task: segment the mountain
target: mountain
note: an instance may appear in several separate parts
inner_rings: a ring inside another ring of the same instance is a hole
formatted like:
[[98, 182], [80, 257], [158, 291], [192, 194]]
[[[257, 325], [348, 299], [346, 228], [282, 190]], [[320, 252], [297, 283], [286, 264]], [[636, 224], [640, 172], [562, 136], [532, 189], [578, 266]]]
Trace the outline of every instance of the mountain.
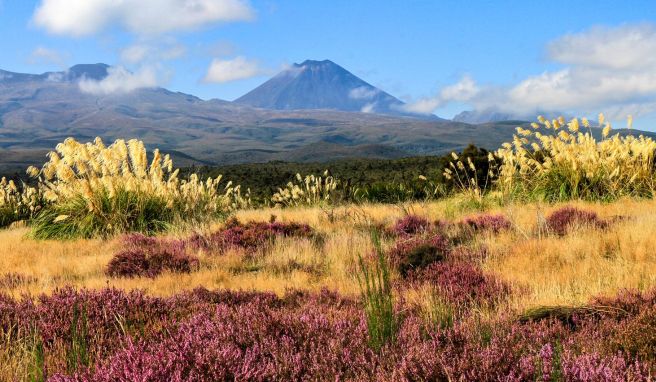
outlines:
[[492, 149], [511, 139], [518, 122], [500, 122], [475, 125], [438, 119], [431, 120], [369, 113], [329, 110], [269, 110], [216, 99], [207, 101], [191, 95], [160, 88], [144, 88], [127, 93], [105, 94], [91, 94], [81, 91], [80, 80], [100, 80], [106, 77], [109, 67], [103, 64], [75, 65], [66, 71], [37, 74], [29, 74], [0, 71], [0, 172], [23, 171], [27, 165], [41, 165], [46, 159], [46, 153], [69, 136], [87, 142], [98, 136], [109, 143], [117, 139], [137, 138], [143, 140], [149, 149], [159, 148], [172, 155], [177, 166], [268, 162], [272, 160], [301, 161], [326, 161], [338, 158], [372, 157], [379, 158], [394, 158], [417, 155], [438, 155], [462, 149], [471, 143]]
[[[494, 147], [511, 136], [512, 127], [482, 129], [466, 124], [436, 119], [430, 120], [369, 113], [328, 110], [269, 110], [221, 100], [203, 100], [191, 95], [160, 88], [150, 88], [115, 94], [91, 94], [81, 91], [80, 80], [101, 80], [107, 76], [109, 67], [105, 64], [75, 65], [66, 71], [31, 74], [0, 71], [0, 171], [21, 170], [27, 165], [39, 165], [46, 159], [45, 154], [70, 135], [81, 141], [91, 141], [98, 135], [107, 142], [120, 138], [141, 138], [150, 149], [157, 147], [172, 154], [177, 165], [259, 162], [274, 160], [321, 161], [338, 158], [359, 157], [393, 158], [421, 154], [438, 154], [460, 149], [471, 143]], [[382, 93], [377, 95], [378, 103], [389, 98]]]
[[422, 116], [404, 111], [404, 103], [391, 95], [377, 88], [354, 75], [342, 67], [329, 60], [318, 61], [307, 60], [300, 64], [295, 64], [233, 102], [240, 104], [260, 108], [278, 110], [296, 110], [319, 109], [384, 114], [391, 115], [420, 117]]

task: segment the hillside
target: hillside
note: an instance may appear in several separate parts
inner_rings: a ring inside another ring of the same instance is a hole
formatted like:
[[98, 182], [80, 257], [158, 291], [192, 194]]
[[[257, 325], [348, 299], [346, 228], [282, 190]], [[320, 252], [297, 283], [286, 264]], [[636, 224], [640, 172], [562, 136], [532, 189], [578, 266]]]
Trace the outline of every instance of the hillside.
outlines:
[[[101, 80], [107, 75], [108, 66], [103, 64], [75, 66], [64, 72], [44, 73], [40, 75], [0, 72], [0, 171], [5, 172], [43, 163], [45, 153], [67, 137], [89, 142], [98, 136], [109, 142], [121, 138], [139, 138], [151, 149], [157, 147], [172, 154], [177, 163], [183, 166], [197, 164], [206, 165], [268, 162], [274, 160], [317, 162], [356, 157], [387, 159], [420, 155], [438, 155], [462, 149], [471, 143], [483, 148], [494, 149], [510, 138], [519, 121], [505, 121], [475, 125], [439, 119], [426, 119], [370, 113], [329, 110], [273, 110], [249, 107], [238, 102], [215, 100], [206, 101], [194, 96], [161, 88], [140, 89], [129, 93], [102, 95], [85, 93], [80, 90], [79, 80], [83, 78]], [[390, 99], [385, 93], [379, 93], [380, 99]]]
[[96, 95], [82, 92], [78, 84], [80, 78], [102, 79], [108, 68], [104, 64], [75, 66], [65, 72], [36, 75], [3, 72], [0, 86], [0, 168], [5, 170], [43, 162], [44, 153], [69, 136], [88, 142], [98, 135], [108, 142], [120, 138], [140, 138], [151, 148], [158, 147], [166, 151], [176, 151], [187, 164], [223, 164], [267, 161], [272, 160], [319, 161], [350, 157], [396, 158], [403, 156], [439, 154], [460, 149], [471, 143], [494, 148], [511, 134], [514, 125], [497, 124], [483, 127], [441, 120], [431, 120], [366, 113], [325, 110], [292, 110], [284, 111], [260, 109], [220, 100], [205, 101], [191, 95], [174, 92], [161, 88], [141, 89], [126, 94]]

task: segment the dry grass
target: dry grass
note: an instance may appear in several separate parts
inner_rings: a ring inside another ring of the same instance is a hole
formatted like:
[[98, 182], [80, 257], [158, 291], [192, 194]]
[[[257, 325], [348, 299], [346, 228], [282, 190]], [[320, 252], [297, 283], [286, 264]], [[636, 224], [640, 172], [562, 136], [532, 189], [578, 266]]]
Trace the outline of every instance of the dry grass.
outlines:
[[539, 216], [547, 214], [559, 206], [543, 208], [536, 205], [524, 206], [513, 211], [518, 228], [528, 236], [509, 233], [495, 237], [484, 238], [485, 243], [490, 249], [491, 255], [484, 267], [512, 284], [523, 293], [516, 293], [511, 305], [515, 308], [524, 308], [542, 305], [573, 305], [585, 303], [593, 296], [606, 295], [611, 296], [626, 288], [643, 290], [656, 287], [656, 254], [653, 250], [656, 244], [656, 202], [623, 200], [612, 204], [599, 204], [577, 203], [578, 207], [596, 211], [602, 218], [611, 219], [622, 217], [605, 230], [599, 230], [583, 227], [563, 237], [545, 236], [537, 233]]
[[[118, 240], [37, 241], [27, 238], [28, 231], [23, 228], [0, 231], [0, 268], [3, 273], [17, 273], [35, 279], [15, 288], [1, 290], [12, 295], [46, 293], [65, 285], [90, 288], [113, 286], [124, 289], [141, 288], [154, 295], [167, 295], [195, 287], [264, 290], [281, 293], [290, 288], [317, 290], [325, 287], [352, 295], [358, 293], [358, 285], [353, 275], [357, 255], [372, 251], [367, 224], [390, 224], [408, 212], [424, 216], [431, 220], [444, 219], [457, 220], [471, 213], [459, 199], [449, 199], [444, 201], [399, 206], [379, 205], [341, 207], [330, 211], [317, 208], [265, 209], [240, 211], [237, 215], [241, 221], [257, 220], [266, 221], [274, 214], [279, 221], [307, 222], [325, 236], [325, 243], [319, 247], [305, 239], [286, 239], [278, 242], [269, 250], [248, 259], [234, 252], [223, 256], [206, 256], [200, 253], [201, 269], [190, 274], [164, 274], [156, 278], [110, 279], [102, 272], [119, 245]], [[541, 218], [562, 205], [513, 205], [494, 208], [489, 212], [505, 214], [513, 223], [513, 230], [497, 235], [481, 235], [475, 244], [486, 246], [490, 253], [482, 267], [509, 282], [520, 293], [514, 293], [508, 307], [516, 311], [539, 305], [580, 304], [597, 295], [612, 295], [624, 288], [647, 289], [656, 285], [656, 201], [622, 200], [611, 204], [574, 203], [578, 207], [596, 211], [602, 219], [623, 216], [604, 231], [583, 227], [563, 237], [541, 234], [538, 228]]]

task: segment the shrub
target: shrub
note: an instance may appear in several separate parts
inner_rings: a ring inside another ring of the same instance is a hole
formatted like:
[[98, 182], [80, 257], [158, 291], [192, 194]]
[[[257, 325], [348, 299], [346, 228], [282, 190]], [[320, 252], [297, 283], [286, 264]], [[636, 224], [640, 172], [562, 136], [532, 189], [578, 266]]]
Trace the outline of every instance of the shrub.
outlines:
[[627, 320], [617, 325], [612, 336], [608, 341], [611, 346], [619, 351], [623, 351], [637, 358], [645, 360], [656, 361], [656, 307], [652, 306], [639, 313], [634, 319]]
[[417, 236], [409, 238], [404, 238], [398, 241], [394, 247], [388, 252], [388, 256], [392, 265], [398, 270], [403, 277], [407, 276], [410, 271], [424, 268], [433, 263], [444, 260], [448, 254], [449, 250], [449, 245], [447, 240], [442, 236], [438, 234], [433, 234], [427, 237], [423, 236]]
[[463, 306], [467, 306], [476, 303], [493, 304], [506, 297], [510, 294], [510, 290], [509, 286], [491, 275], [487, 275], [480, 269], [474, 265], [460, 262], [442, 262], [432, 264], [425, 268], [411, 272], [408, 278], [412, 284], [428, 284], [435, 287], [448, 301], [456, 305]]
[[427, 231], [430, 227], [430, 222], [426, 219], [422, 217], [415, 215], [408, 215], [396, 221], [393, 230], [397, 235], [413, 235]]
[[[575, 199], [602, 200], [615, 199], [623, 196], [644, 197], [653, 197], [656, 178], [654, 155], [656, 151], [656, 141], [649, 137], [628, 135], [624, 136], [617, 134], [610, 136], [611, 126], [600, 113], [598, 126], [603, 127], [601, 140], [597, 140], [587, 119], [579, 120], [575, 118], [568, 122], [562, 117], [550, 121], [538, 116], [539, 123], [532, 124], [535, 131], [518, 127], [512, 143], [504, 143], [502, 148], [495, 153], [501, 162], [498, 184], [506, 194], [522, 197], [544, 199], [551, 201]], [[588, 131], [581, 132], [581, 126]]]
[[496, 234], [500, 232], [511, 228], [511, 223], [505, 216], [501, 215], [483, 214], [466, 218], [462, 221], [468, 226], [477, 231], [488, 231]]
[[248, 253], [253, 253], [266, 247], [274, 241], [276, 237], [293, 237], [319, 240], [319, 237], [313, 229], [307, 224], [274, 222], [250, 222], [243, 224], [235, 219], [228, 221], [224, 228], [216, 232], [206, 236], [196, 234], [187, 239], [187, 244], [195, 248], [223, 253], [230, 249], [239, 249], [244, 250]]
[[19, 186], [12, 180], [7, 180], [4, 176], [0, 180], [0, 228], [4, 228], [17, 221], [29, 219], [42, 209], [44, 202], [41, 195], [37, 189], [23, 184]]
[[546, 226], [548, 230], [561, 236], [566, 234], [569, 229], [578, 225], [584, 225], [599, 228], [605, 228], [608, 224], [599, 218], [596, 213], [567, 206], [559, 209], [550, 214], [546, 219]]
[[417, 182], [401, 183], [376, 182], [372, 184], [368, 184], [358, 187], [353, 190], [353, 202], [387, 203], [389, 204], [415, 200], [425, 200], [434, 197], [430, 192], [429, 188], [425, 184], [421, 184]]
[[37, 238], [66, 238], [103, 236], [135, 231], [150, 234], [164, 230], [176, 222], [204, 222], [214, 218], [223, 216], [231, 209], [248, 204], [248, 197], [242, 197], [239, 186], [233, 187], [230, 181], [222, 192], [218, 191], [221, 177], [202, 181], [193, 173], [188, 180], [178, 180], [178, 170], [173, 170], [173, 163], [168, 155], [162, 156], [158, 150], [154, 150], [152, 162], [148, 163], [145, 147], [141, 141], [133, 140], [128, 141], [118, 140], [107, 148], [98, 137], [94, 143], [82, 144], [70, 138], [57, 146], [56, 151], [49, 154], [50, 160], [39, 170], [33, 167], [27, 170], [29, 174], [39, 180], [38, 189], [49, 203], [33, 222], [33, 236]]
[[106, 269], [106, 275], [113, 277], [135, 277], [139, 276], [156, 277], [164, 271], [180, 273], [188, 273], [199, 267], [199, 260], [195, 257], [186, 254], [184, 244], [180, 241], [164, 241], [160, 242], [153, 238], [148, 238], [139, 234], [134, 234], [127, 237], [124, 241], [128, 248], [114, 255]]
[[653, 308], [653, 293], [635, 293], [604, 301], [607, 306], [628, 307], [621, 322], [613, 315], [579, 316], [576, 331], [556, 320], [520, 322], [512, 316], [487, 319], [451, 320], [448, 310], [440, 313], [443, 326], [428, 328], [421, 317], [398, 301], [404, 313], [395, 333], [395, 337], [378, 351], [371, 348], [367, 320], [362, 303], [328, 292], [317, 293], [290, 291], [281, 298], [272, 293], [196, 290], [165, 298], [151, 297], [140, 291], [127, 292], [115, 289], [92, 291], [67, 288], [49, 295], [27, 296], [17, 299], [0, 294], [0, 329], [13, 331], [3, 339], [10, 347], [33, 341], [34, 367], [41, 379], [55, 382], [116, 381], [216, 381], [231, 380], [286, 381], [290, 380], [421, 381], [533, 381], [540, 380], [593, 381], [649, 381], [656, 366], [655, 362], [606, 346], [617, 326], [639, 318], [640, 313]]

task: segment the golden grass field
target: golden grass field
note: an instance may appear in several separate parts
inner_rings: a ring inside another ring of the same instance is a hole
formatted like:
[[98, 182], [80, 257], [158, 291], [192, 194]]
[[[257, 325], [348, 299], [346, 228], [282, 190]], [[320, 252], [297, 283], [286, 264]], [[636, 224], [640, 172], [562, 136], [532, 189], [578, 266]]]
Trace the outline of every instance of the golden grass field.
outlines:
[[[349, 295], [359, 294], [359, 288], [353, 272], [358, 256], [370, 252], [372, 247], [368, 232], [362, 227], [368, 224], [393, 224], [395, 220], [410, 212], [434, 220], [440, 219], [454, 221], [478, 212], [464, 207], [461, 199], [451, 198], [442, 201], [396, 205], [349, 205], [328, 210], [317, 208], [262, 209], [238, 211], [235, 215], [242, 221], [268, 221], [273, 214], [282, 222], [292, 221], [306, 223], [325, 235], [325, 245], [318, 247], [304, 239], [286, 239], [277, 241], [272, 249], [251, 260], [237, 254], [224, 256], [201, 256], [200, 270], [187, 274], [166, 273], [155, 278], [109, 278], [103, 271], [120, 244], [119, 239], [107, 240], [41, 241], [30, 239], [26, 228], [11, 228], [0, 231], [0, 274], [15, 273], [30, 277], [31, 281], [14, 287], [6, 286], [0, 291], [14, 296], [46, 293], [69, 284], [79, 288], [99, 288], [110, 286], [126, 289], [143, 289], [152, 295], [165, 296], [197, 287], [269, 291], [281, 294], [288, 288], [318, 290], [325, 287]], [[484, 260], [483, 269], [510, 283], [516, 293], [498, 310], [523, 310], [534, 306], [583, 304], [595, 296], [614, 295], [623, 288], [648, 289], [656, 285], [656, 200], [625, 200], [605, 204], [578, 202], [566, 204], [597, 212], [601, 218], [617, 220], [607, 230], [580, 227], [564, 237], [541, 234], [538, 229], [540, 219], [565, 204], [514, 204], [490, 208], [489, 212], [502, 213], [513, 223], [513, 229], [497, 235], [489, 234], [477, 237], [475, 244], [489, 249], [489, 256]], [[217, 228], [219, 223], [205, 229]], [[178, 237], [190, 232], [179, 232]]]

